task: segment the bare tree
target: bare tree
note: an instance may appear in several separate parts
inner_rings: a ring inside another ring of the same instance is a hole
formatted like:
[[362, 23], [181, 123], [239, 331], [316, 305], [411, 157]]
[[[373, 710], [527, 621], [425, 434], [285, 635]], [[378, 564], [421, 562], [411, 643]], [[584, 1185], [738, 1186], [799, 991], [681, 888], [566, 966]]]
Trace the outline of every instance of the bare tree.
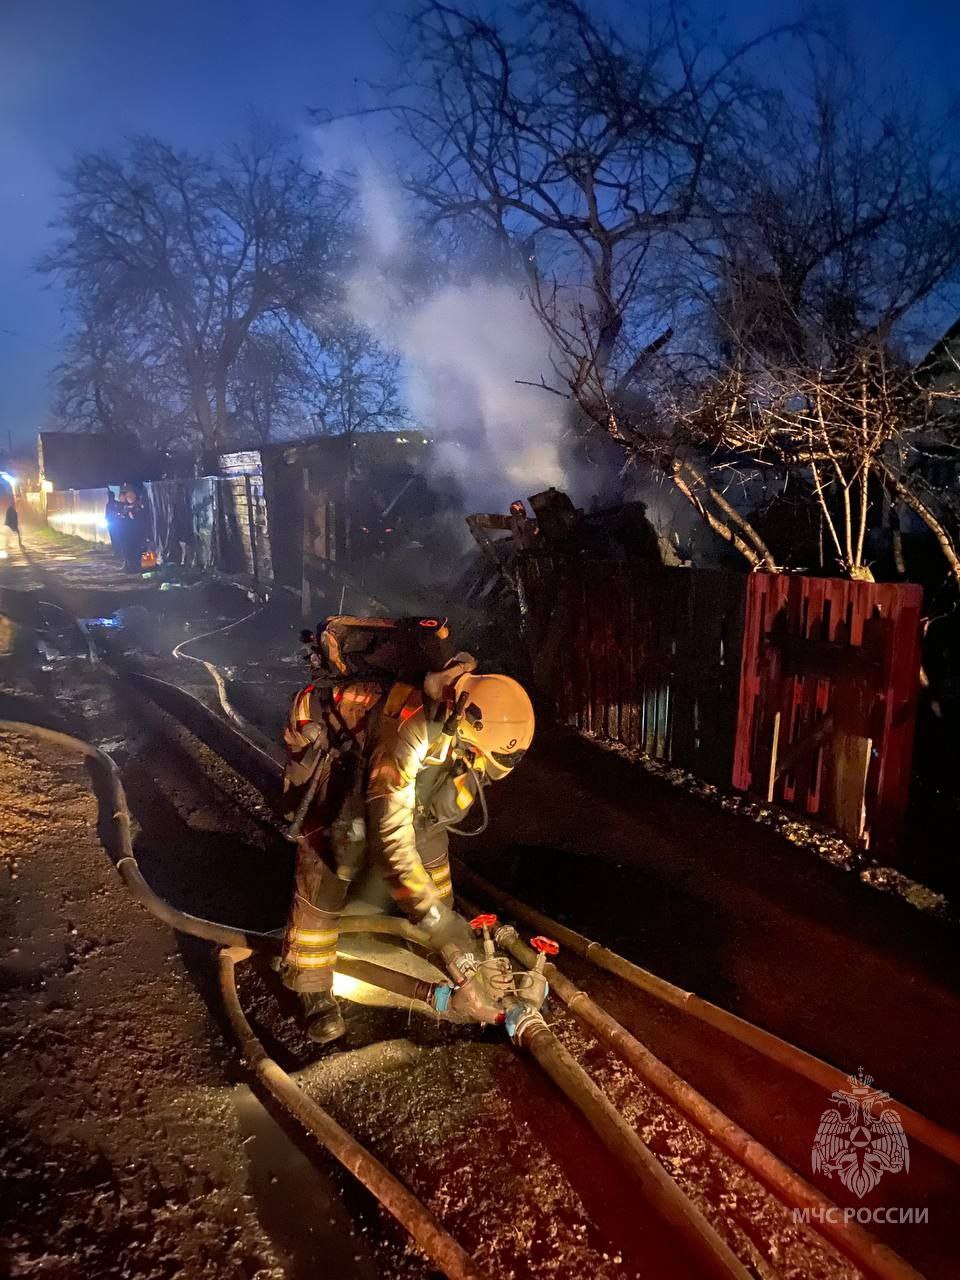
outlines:
[[842, 362], [830, 366], [768, 365], [747, 375], [735, 367], [706, 385], [683, 423], [690, 437], [715, 456], [722, 456], [741, 469], [804, 476], [819, 512], [830, 553], [828, 558], [845, 577], [873, 581], [873, 576], [865, 557], [868, 520], [881, 492], [888, 489], [920, 515], [940, 540], [954, 574], [960, 565], [949, 537], [915, 476], [904, 466], [904, 460], [921, 448], [933, 425], [930, 396], [918, 382], [912, 367], [880, 345], [862, 345]]
[[732, 190], [739, 192], [740, 206], [716, 220], [714, 237], [699, 249], [699, 291], [709, 335], [698, 364], [689, 364], [672, 407], [681, 438], [729, 474], [730, 468], [800, 476], [818, 508], [832, 565], [847, 577], [871, 578], [865, 556], [868, 524], [883, 491], [907, 504], [931, 527], [956, 574], [957, 561], [933, 502], [920, 491], [922, 474], [906, 465], [933, 430], [932, 401], [908, 357], [916, 313], [960, 273], [960, 173], [949, 150], [909, 111], [875, 110], [851, 81], [835, 75], [827, 83], [815, 83], [806, 112], [785, 101], [766, 118], [766, 129], [728, 172]]
[[349, 436], [360, 432], [401, 428], [409, 422], [409, 416], [400, 396], [400, 357], [380, 346], [366, 329], [341, 316], [326, 328], [320, 338], [322, 361], [318, 366], [318, 414], [327, 432]]
[[417, 52], [416, 92], [397, 107], [400, 119], [425, 160], [410, 189], [432, 208], [434, 221], [469, 218], [493, 234], [524, 264], [539, 310], [550, 325], [581, 314], [588, 318], [591, 343], [577, 351], [570, 374], [577, 389], [589, 382], [594, 362], [629, 386], [632, 359], [625, 358], [624, 340], [651, 318], [661, 327], [659, 246], [665, 235], [690, 224], [701, 210], [713, 171], [761, 96], [738, 71], [742, 50], [727, 58], [708, 58], [672, 11], [636, 44], [595, 19], [575, 0], [541, 0], [528, 8], [525, 22], [501, 26], [435, 0], [420, 10], [413, 23], [412, 43]]
[[[638, 394], [652, 359], [670, 339], [686, 309], [677, 254], [686, 243], [707, 234], [722, 186], [718, 175], [756, 124], [770, 94], [747, 75], [746, 59], [756, 45], [793, 29], [771, 32], [728, 53], [699, 42], [673, 9], [650, 21], [639, 39], [632, 39], [594, 18], [577, 0], [541, 0], [503, 26], [435, 0], [422, 8], [412, 22], [413, 83], [396, 108], [398, 119], [421, 153], [422, 165], [408, 184], [435, 223], [469, 222], [502, 245], [502, 258], [521, 270], [532, 302], [553, 341], [553, 367], [542, 372], [542, 387], [573, 401], [581, 413], [631, 451], [649, 434], [649, 397]], [[671, 470], [679, 487], [734, 545], [746, 545], [728, 515], [716, 522], [693, 491], [705, 488], [706, 478], [692, 459]]]
[[219, 448], [227, 441], [231, 411], [228, 400], [231, 371], [259, 319], [286, 309], [297, 312], [310, 300], [321, 301], [333, 293], [345, 196], [340, 187], [308, 173], [280, 140], [262, 132], [221, 163], [179, 151], [153, 137], [136, 140], [124, 157], [100, 153], [80, 157], [69, 175], [59, 244], [40, 264], [40, 270], [63, 276], [70, 296], [87, 300], [100, 316], [111, 314], [136, 327], [145, 343], [168, 354], [180, 371], [185, 399], [205, 447]]
[[56, 370], [57, 388], [54, 410], [61, 423], [75, 429], [111, 434], [135, 434], [146, 448], [163, 452], [188, 445], [192, 433], [190, 419], [180, 396], [179, 373], [162, 352], [158, 352], [116, 314], [98, 314], [95, 309], [86, 308], [75, 317], [75, 326], [68, 340], [63, 360]]
[[889, 487], [898, 442], [919, 432], [928, 411], [901, 357], [910, 320], [957, 272], [960, 238], [957, 171], [942, 134], [884, 100], [870, 101], [840, 58], [809, 86], [777, 86], [755, 72], [754, 51], [785, 34], [804, 36], [804, 27], [784, 28], [726, 53], [698, 41], [672, 9], [635, 39], [595, 20], [576, 0], [543, 0], [503, 26], [434, 0], [415, 17], [415, 84], [397, 110], [423, 161], [410, 185], [435, 221], [480, 225], [522, 264], [532, 301], [552, 340], [554, 359], [539, 381], [634, 454], [661, 468], [707, 524], [755, 569], [776, 570], [776, 559], [739, 496], [757, 476], [796, 473], [817, 494], [839, 571], [862, 576], [871, 483], [881, 477]]
[[307, 307], [303, 316], [284, 318], [281, 324], [283, 342], [291, 362], [297, 362], [297, 380], [304, 414], [310, 419], [310, 433], [344, 435], [403, 427], [410, 419], [401, 397], [401, 360], [398, 354], [383, 347], [366, 327], [357, 323], [339, 301], [325, 308]]
[[310, 415], [315, 396], [315, 388], [302, 352], [287, 326], [272, 322], [254, 327], [231, 370], [228, 389], [233, 409], [232, 434], [237, 443], [262, 445], [303, 435], [309, 431]]

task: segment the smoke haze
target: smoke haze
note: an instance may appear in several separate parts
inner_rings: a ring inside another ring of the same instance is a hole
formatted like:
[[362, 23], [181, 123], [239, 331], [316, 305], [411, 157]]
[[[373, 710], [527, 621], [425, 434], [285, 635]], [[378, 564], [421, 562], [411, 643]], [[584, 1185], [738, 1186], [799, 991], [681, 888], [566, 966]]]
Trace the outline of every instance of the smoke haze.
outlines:
[[518, 384], [551, 376], [549, 341], [527, 299], [509, 283], [478, 277], [466, 283], [441, 282], [426, 292], [409, 288], [412, 235], [397, 215], [404, 198], [369, 172], [362, 181], [365, 242], [362, 262], [349, 284], [348, 305], [353, 318], [367, 327], [384, 346], [400, 352], [405, 362], [405, 399], [416, 422], [436, 444], [435, 471], [457, 479], [468, 507], [475, 510], [505, 510], [510, 501], [553, 485], [564, 487], [570, 482], [560, 458], [567, 402], [539, 388]]

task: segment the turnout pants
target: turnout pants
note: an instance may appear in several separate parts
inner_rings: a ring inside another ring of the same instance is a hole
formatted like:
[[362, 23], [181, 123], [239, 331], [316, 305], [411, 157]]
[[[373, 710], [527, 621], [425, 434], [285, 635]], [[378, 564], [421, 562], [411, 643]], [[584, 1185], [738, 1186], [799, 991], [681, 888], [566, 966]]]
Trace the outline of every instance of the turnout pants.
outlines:
[[452, 908], [454, 903], [449, 858], [449, 837], [445, 826], [434, 824], [426, 824], [422, 826], [417, 825], [417, 846], [422, 862], [445, 906]]
[[324, 862], [308, 837], [301, 837], [297, 847], [294, 891], [284, 939], [280, 973], [284, 984], [291, 989], [300, 993], [331, 991], [337, 954], [340, 917], [349, 884]]
[[293, 893], [283, 945], [280, 972], [284, 984], [292, 990], [303, 993], [331, 990], [336, 959], [340, 917], [350, 884], [361, 867], [365, 850], [365, 828], [363, 818], [363, 801], [356, 780], [346, 762], [336, 762], [316, 813], [309, 814], [297, 846]]
[[[280, 973], [285, 986], [299, 993], [331, 991], [336, 960], [341, 912], [351, 883], [363, 865], [366, 855], [365, 826], [360, 798], [352, 795], [329, 829], [317, 828], [302, 836], [297, 846], [294, 890], [284, 939]], [[445, 905], [454, 906], [446, 829], [432, 824], [417, 830], [417, 844], [423, 863]], [[390, 884], [389, 868], [383, 869]]]

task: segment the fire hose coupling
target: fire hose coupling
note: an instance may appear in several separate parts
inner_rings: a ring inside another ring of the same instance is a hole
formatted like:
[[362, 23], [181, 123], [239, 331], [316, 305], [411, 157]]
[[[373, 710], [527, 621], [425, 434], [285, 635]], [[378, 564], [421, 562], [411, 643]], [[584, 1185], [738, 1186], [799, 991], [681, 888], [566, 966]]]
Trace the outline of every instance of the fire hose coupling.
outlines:
[[443, 983], [439, 983], [434, 986], [431, 1003], [436, 1012], [441, 1013], [446, 1013], [449, 1009], [451, 999], [456, 989], [451, 984]]
[[504, 1025], [513, 1044], [521, 1045], [526, 1037], [535, 1029], [547, 1027], [540, 1012], [524, 1000], [519, 1000], [507, 1009], [504, 1018]]
[[515, 927], [508, 924], [498, 926], [493, 938], [496, 946], [503, 950], [509, 950], [510, 946], [519, 940], [519, 935]]

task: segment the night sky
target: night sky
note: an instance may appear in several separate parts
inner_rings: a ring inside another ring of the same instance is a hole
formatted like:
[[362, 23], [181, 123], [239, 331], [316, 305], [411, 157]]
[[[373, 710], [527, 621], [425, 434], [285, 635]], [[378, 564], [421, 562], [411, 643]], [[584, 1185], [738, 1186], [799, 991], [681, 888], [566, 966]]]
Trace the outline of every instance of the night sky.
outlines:
[[[118, 145], [126, 135], [150, 131], [183, 146], [217, 146], [241, 134], [252, 108], [300, 134], [309, 148], [313, 143], [304, 112], [308, 104], [346, 111], [360, 102], [358, 81], [387, 78], [392, 62], [383, 38], [393, 32], [403, 0], [162, 0], [0, 0], [0, 446], [28, 442], [45, 423], [62, 330], [57, 292], [33, 272], [33, 262], [49, 243], [48, 223], [56, 212], [57, 175], [77, 151]], [[845, 5], [853, 42], [863, 46], [874, 63], [903, 76], [938, 107], [960, 90], [960, 7], [927, 0], [851, 0]], [[698, 8], [709, 21], [724, 15], [744, 33], [795, 11], [782, 0], [733, 0], [727, 5], [708, 0]]]

